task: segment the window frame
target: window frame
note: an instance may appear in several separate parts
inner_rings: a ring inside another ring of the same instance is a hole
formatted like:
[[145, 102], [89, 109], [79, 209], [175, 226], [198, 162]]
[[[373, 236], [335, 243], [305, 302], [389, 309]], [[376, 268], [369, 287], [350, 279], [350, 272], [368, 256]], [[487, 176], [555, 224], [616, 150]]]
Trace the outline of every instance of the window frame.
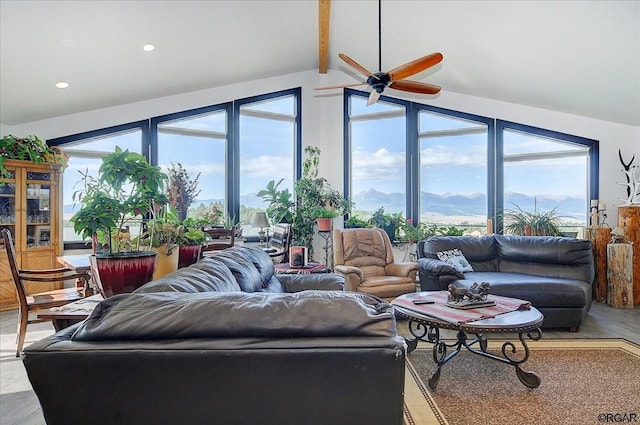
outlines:
[[[495, 233], [502, 233], [503, 229], [501, 214], [504, 208], [504, 130], [512, 130], [578, 145], [588, 148], [587, 159], [587, 191], [589, 199], [585, 201], [585, 210], [588, 214], [590, 199], [599, 199], [599, 141], [561, 132], [455, 110], [414, 102], [397, 99], [383, 95], [380, 99], [387, 102], [406, 106], [406, 149], [407, 159], [406, 208], [404, 213], [406, 218], [418, 224], [420, 216], [420, 155], [419, 115], [421, 111], [426, 111], [484, 124], [487, 128], [487, 219], [492, 219]], [[370, 93], [345, 87], [343, 91], [343, 150], [344, 162], [343, 166], [344, 178], [343, 182], [345, 198], [351, 199], [351, 142], [350, 97], [355, 96], [367, 97]]]
[[[46, 141], [49, 146], [58, 146], [63, 147], [69, 144], [131, 130], [141, 130], [141, 152], [151, 165], [157, 165], [158, 157], [158, 126], [164, 122], [204, 114], [218, 110], [225, 110], [227, 115], [226, 170], [226, 178], [227, 186], [225, 190], [227, 213], [234, 217], [239, 217], [240, 205], [239, 183], [240, 179], [239, 145], [240, 123], [240, 106], [286, 96], [293, 96], [295, 104], [294, 135], [293, 157], [294, 165], [294, 182], [301, 178], [302, 171], [302, 87], [297, 87], [221, 103], [153, 117], [137, 121], [50, 139]], [[63, 249], [86, 249], [86, 242], [63, 241]]]

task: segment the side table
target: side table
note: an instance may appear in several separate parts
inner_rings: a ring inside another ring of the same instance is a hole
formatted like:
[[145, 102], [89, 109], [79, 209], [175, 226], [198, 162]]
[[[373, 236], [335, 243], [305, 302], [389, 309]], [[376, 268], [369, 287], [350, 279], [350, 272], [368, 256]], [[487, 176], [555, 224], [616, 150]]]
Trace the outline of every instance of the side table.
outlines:
[[634, 308], [633, 289], [633, 244], [627, 243], [612, 243], [607, 245], [607, 256], [608, 268], [607, 272], [608, 282], [608, 290], [607, 303], [615, 308]]

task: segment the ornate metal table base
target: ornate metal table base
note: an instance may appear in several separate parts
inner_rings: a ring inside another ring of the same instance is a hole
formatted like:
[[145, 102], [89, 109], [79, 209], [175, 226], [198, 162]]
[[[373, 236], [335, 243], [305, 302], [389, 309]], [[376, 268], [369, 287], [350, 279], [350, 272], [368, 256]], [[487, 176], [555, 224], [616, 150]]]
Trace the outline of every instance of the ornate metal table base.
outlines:
[[[542, 381], [535, 373], [523, 370], [520, 366], [527, 361], [529, 356], [529, 349], [525, 340], [524, 332], [518, 333], [520, 343], [524, 351], [523, 355], [518, 354], [518, 348], [514, 342], [505, 342], [502, 346], [501, 351], [503, 357], [487, 352], [487, 339], [482, 332], [475, 333], [475, 338], [469, 339], [466, 331], [458, 330], [456, 342], [448, 343], [440, 339], [440, 328], [415, 321], [409, 318], [409, 331], [416, 339], [406, 340], [408, 347], [408, 354], [417, 348], [418, 341], [424, 341], [433, 344], [433, 358], [437, 366], [428, 382], [429, 387], [434, 391], [438, 383], [440, 376], [441, 367], [455, 357], [464, 345], [472, 353], [514, 366], [518, 378], [523, 385], [530, 388], [537, 388]], [[538, 327], [525, 334], [532, 341], [540, 340], [542, 333]], [[448, 348], [454, 348], [452, 352], [448, 353]]]

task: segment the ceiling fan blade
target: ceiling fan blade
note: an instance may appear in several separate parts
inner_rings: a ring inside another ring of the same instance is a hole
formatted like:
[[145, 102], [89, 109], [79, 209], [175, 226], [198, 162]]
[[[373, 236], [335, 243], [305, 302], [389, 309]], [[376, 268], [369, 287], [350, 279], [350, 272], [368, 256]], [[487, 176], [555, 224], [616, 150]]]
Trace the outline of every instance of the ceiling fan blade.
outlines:
[[399, 90], [416, 93], [427, 94], [436, 94], [441, 91], [441, 87], [435, 85], [406, 80], [402, 80], [391, 83], [389, 87], [394, 89]]
[[397, 81], [408, 77], [424, 70], [437, 64], [443, 60], [443, 55], [440, 53], [433, 53], [410, 62], [395, 68], [388, 72], [391, 81]]
[[379, 99], [382, 93], [375, 90], [373, 90], [370, 94], [370, 95], [367, 102], [367, 106], [369, 106], [376, 103]]
[[362, 66], [360, 65], [348, 56], [346, 54], [340, 53], [338, 56], [344, 61], [352, 67], [357, 70], [362, 74], [368, 77], [374, 76], [372, 75], [374, 74]]
[[356, 86], [365, 85], [368, 83], [366, 82], [360, 82], [358, 83], [347, 84], [341, 85], [327, 86], [314, 88], [314, 90], [321, 90], [334, 89], [352, 87]]

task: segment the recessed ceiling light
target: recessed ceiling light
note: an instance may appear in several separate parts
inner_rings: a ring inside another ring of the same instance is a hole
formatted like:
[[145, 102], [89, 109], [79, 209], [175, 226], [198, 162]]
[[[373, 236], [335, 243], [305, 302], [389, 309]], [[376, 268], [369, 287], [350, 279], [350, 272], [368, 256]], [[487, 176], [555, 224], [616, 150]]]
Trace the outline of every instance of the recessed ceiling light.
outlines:
[[62, 89], [68, 88], [70, 84], [64, 81], [60, 81], [55, 84], [57, 88]]
[[155, 48], [156, 47], [152, 44], [147, 44], [143, 46], [143, 50], [147, 52], [150, 52], [154, 50]]

